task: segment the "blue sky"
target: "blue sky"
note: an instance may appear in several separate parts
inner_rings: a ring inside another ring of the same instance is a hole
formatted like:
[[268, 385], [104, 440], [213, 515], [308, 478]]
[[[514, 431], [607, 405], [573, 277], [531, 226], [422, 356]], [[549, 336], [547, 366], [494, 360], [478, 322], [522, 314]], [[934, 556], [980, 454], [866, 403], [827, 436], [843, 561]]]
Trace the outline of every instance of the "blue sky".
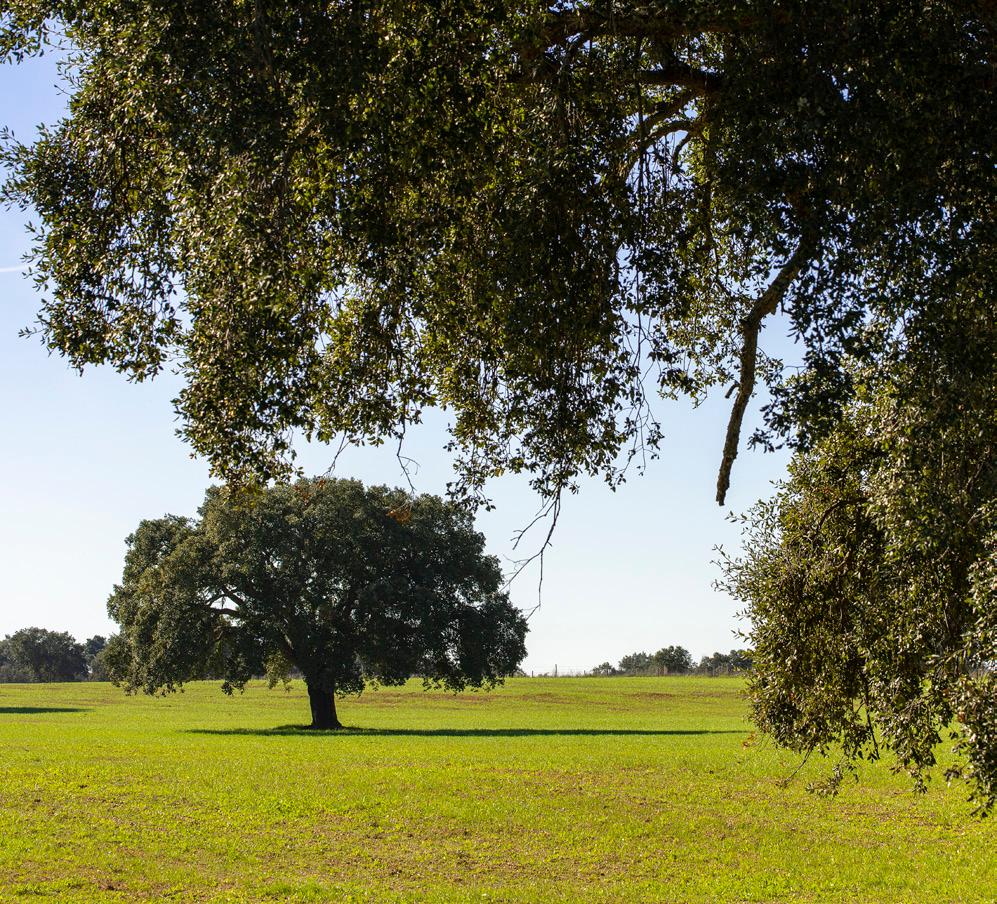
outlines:
[[[176, 421], [171, 402], [180, 385], [170, 374], [146, 385], [133, 385], [106, 368], [90, 369], [82, 377], [32, 339], [18, 338], [18, 330], [33, 323], [39, 302], [32, 285], [17, 271], [28, 242], [21, 213], [0, 210], [0, 406], [5, 422], [0, 452], [3, 482], [0, 533], [0, 636], [29, 625], [69, 631], [79, 638], [114, 630], [103, 607], [121, 571], [125, 538], [143, 517], [194, 513], [209, 481], [208, 470], [175, 435]], [[784, 474], [786, 454], [742, 450], [736, 462], [726, 510], [712, 501], [729, 405], [719, 394], [695, 410], [687, 403], [659, 404], [666, 437], [660, 458], [614, 494], [596, 479], [583, 483], [580, 493], [565, 500], [559, 525], [545, 562], [542, 604], [530, 620], [527, 670], [582, 669], [633, 651], [680, 643], [698, 656], [737, 645], [736, 603], [713, 589], [715, 544], [736, 551], [740, 533], [725, 515], [746, 508]], [[57, 120], [63, 105], [53, 60], [47, 57], [18, 67], [0, 66], [0, 120], [24, 140], [38, 122]], [[520, 479], [504, 479], [491, 487], [497, 509], [478, 518], [492, 554], [511, 559], [513, 532], [530, 521], [539, 503]], [[444, 451], [446, 416], [435, 411], [411, 438], [406, 453], [420, 463], [415, 485], [421, 492], [441, 492], [451, 472]], [[400, 469], [390, 449], [358, 449], [341, 455], [335, 473], [377, 483], [402, 484]], [[510, 591], [519, 606], [530, 609], [537, 601], [536, 569], [519, 576]], [[332, 449], [313, 445], [300, 450], [300, 462], [311, 474], [325, 471], [332, 461]], [[777, 324], [763, 332], [763, 343], [791, 358], [793, 349]]]

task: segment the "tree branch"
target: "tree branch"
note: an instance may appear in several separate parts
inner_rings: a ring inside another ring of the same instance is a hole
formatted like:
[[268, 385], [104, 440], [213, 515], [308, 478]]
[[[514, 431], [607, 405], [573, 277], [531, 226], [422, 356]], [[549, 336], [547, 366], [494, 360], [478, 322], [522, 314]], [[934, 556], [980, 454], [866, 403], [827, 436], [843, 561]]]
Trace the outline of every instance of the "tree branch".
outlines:
[[219, 608], [214, 606], [210, 604], [205, 604], [204, 608], [209, 612], [214, 614], [225, 615], [241, 619], [245, 617], [244, 615], [237, 610], [229, 609], [223, 607]]
[[224, 592], [221, 596], [240, 606], [246, 607], [248, 604], [246, 600], [238, 593], [230, 587], [226, 586], [225, 585]]
[[677, 86], [695, 89], [698, 94], [712, 94], [722, 90], [724, 83], [723, 76], [717, 73], [699, 69], [679, 60], [675, 59], [652, 70], [644, 70], [639, 77], [640, 82], [646, 85]]
[[298, 663], [292, 644], [285, 634], [280, 630], [275, 633], [275, 638], [279, 647], [286, 658], [293, 665], [297, 667]]
[[611, 11], [604, 12], [589, 8], [575, 9], [550, 13], [541, 34], [550, 44], [560, 44], [576, 34], [585, 33], [595, 36], [604, 35], [624, 37], [642, 37], [668, 41], [679, 38], [709, 33], [714, 34], [742, 31], [759, 23], [757, 19], [744, 17], [740, 19], [698, 18], [674, 13], [663, 13], [643, 15], [617, 16]]
[[633, 166], [653, 144], [662, 138], [677, 131], [687, 131], [696, 127], [698, 120], [680, 119], [668, 122], [669, 118], [679, 115], [698, 93], [692, 90], [683, 90], [672, 99], [659, 102], [648, 117], [640, 119], [635, 129], [620, 141], [620, 148], [629, 150], [621, 164], [620, 173], [625, 178]]
[[813, 530], [813, 535], [815, 538], [819, 534], [830, 515], [836, 510], [844, 505], [855, 504], [859, 504], [864, 501], [861, 497], [855, 496], [847, 496], [834, 501], [823, 510]]
[[[643, 138], [630, 152], [624, 159], [621, 169], [621, 174], [626, 177], [633, 167], [643, 156], [646, 151], [663, 138], [679, 132], [686, 132], [687, 136], [697, 134], [701, 129], [701, 125], [698, 120], [679, 119], [668, 122], [646, 133]], [[651, 122], [650, 118], [644, 122]]]
[[718, 475], [716, 500], [720, 506], [724, 505], [733, 463], [737, 455], [741, 428], [745, 411], [755, 387], [758, 337], [763, 319], [774, 312], [790, 286], [811, 259], [816, 246], [816, 237], [805, 232], [801, 238], [796, 250], [766, 290], [756, 301], [742, 322], [742, 346], [740, 354], [740, 376], [737, 392], [728, 423], [722, 459]]
[[207, 600], [203, 605], [209, 612], [226, 615], [241, 619], [245, 617], [238, 609], [230, 609], [223, 607], [215, 607], [214, 603], [224, 600], [234, 603], [237, 606], [246, 607], [247, 603], [242, 597], [229, 587], [225, 586], [224, 589]]
[[540, 570], [537, 590], [538, 594], [537, 603], [525, 616], [528, 621], [539, 608], [542, 600], [542, 588], [543, 584], [545, 555], [547, 550], [552, 544], [552, 537], [560, 516], [561, 508], [561, 492], [559, 489], [554, 496], [523, 529], [515, 531], [513, 549], [517, 549], [527, 532], [539, 522], [550, 516], [551, 522], [540, 549], [526, 558], [513, 562], [514, 570], [511, 576], [505, 581], [504, 589], [508, 588], [511, 584], [532, 562], [539, 560], [539, 566]]

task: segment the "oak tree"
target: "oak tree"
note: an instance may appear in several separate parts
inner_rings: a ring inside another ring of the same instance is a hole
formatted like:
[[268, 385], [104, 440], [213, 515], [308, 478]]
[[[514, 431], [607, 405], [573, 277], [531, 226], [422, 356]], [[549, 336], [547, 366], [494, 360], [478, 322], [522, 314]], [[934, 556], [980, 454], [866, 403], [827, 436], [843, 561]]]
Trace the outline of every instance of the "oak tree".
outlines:
[[122, 625], [104, 657], [111, 679], [131, 690], [170, 691], [195, 678], [222, 677], [227, 692], [266, 672], [275, 683], [297, 668], [308, 686], [313, 728], [338, 728], [335, 694], [359, 693], [368, 681], [398, 685], [414, 675], [452, 690], [493, 685], [514, 672], [525, 654], [526, 621], [501, 590], [502, 577], [497, 561], [483, 552], [484, 540], [466, 510], [432, 496], [411, 497], [399, 490], [364, 486], [357, 481], [318, 479], [273, 487], [252, 499], [223, 488], [209, 489], [197, 520], [170, 516], [142, 522], [129, 539], [123, 577], [108, 602], [109, 614]]
[[691, 654], [683, 647], [676, 645], [672, 645], [655, 651], [652, 657], [654, 665], [661, 674], [681, 674], [688, 673], [693, 668], [693, 660]]

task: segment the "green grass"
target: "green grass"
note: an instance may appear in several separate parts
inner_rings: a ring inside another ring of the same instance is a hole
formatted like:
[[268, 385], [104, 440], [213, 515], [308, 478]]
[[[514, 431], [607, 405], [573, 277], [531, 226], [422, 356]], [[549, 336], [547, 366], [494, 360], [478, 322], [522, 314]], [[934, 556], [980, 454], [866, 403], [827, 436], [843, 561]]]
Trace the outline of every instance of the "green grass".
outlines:
[[290, 694], [256, 685], [229, 699], [212, 683], [189, 685], [185, 694], [164, 698], [128, 697], [107, 685], [0, 686], [0, 900], [70, 902], [172, 900], [183, 902], [466, 901], [814, 901], [997, 901], [997, 825], [972, 818], [964, 787], [937, 783], [923, 796], [883, 764], [865, 768], [860, 783], [847, 782], [836, 800], [813, 796], [804, 786], [830, 769], [828, 761], [809, 764], [785, 787], [799, 760], [751, 737], [739, 681], [716, 679], [516, 679], [491, 694], [423, 693], [419, 685], [373, 691], [340, 703], [340, 718], [355, 730], [313, 734], [286, 726], [306, 721], [307, 701], [299, 681]]

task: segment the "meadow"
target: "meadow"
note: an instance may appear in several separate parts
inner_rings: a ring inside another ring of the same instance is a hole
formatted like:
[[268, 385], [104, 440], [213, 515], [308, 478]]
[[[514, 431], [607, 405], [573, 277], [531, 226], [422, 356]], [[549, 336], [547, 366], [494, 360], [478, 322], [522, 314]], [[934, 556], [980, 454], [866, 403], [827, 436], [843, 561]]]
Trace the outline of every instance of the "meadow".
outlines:
[[0, 685], [0, 901], [350, 902], [983, 901], [997, 901], [997, 824], [973, 818], [964, 787], [937, 781], [921, 796], [885, 762], [867, 767], [832, 800], [807, 792], [807, 783], [826, 774], [834, 761], [810, 761], [788, 782], [801, 760], [752, 735], [738, 679], [523, 679], [488, 693], [423, 692], [420, 683], [368, 691], [340, 702], [343, 733], [314, 733], [294, 727], [308, 721], [305, 688], [297, 681], [289, 692], [256, 684], [229, 699], [208, 681], [166, 698], [130, 697], [107, 684]]

